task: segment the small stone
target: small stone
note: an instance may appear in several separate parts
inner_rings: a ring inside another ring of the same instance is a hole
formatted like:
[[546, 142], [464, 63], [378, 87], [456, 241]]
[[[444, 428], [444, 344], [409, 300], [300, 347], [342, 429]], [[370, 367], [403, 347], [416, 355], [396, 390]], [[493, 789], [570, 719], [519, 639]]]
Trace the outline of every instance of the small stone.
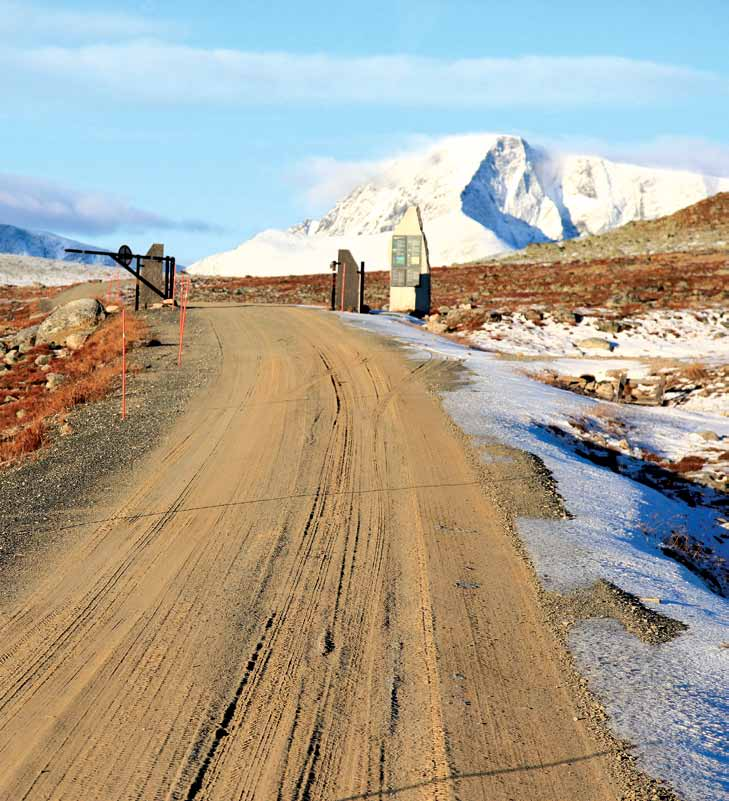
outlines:
[[51, 391], [54, 390], [63, 384], [68, 380], [66, 375], [58, 373], [49, 372], [47, 376], [46, 383], [46, 388]]
[[706, 441], [717, 441], [721, 439], [719, 435], [712, 431], [709, 430], [699, 431], [698, 434], [699, 436]]
[[42, 354], [37, 356], [33, 363], [38, 366], [48, 365], [52, 360], [52, 356], [49, 354]]

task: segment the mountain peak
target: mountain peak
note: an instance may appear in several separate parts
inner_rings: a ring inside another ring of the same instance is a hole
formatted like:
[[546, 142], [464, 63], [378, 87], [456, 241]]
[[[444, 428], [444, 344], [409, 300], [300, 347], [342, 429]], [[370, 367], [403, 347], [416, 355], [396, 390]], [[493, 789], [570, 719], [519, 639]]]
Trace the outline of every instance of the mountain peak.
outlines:
[[209, 257], [189, 268], [192, 272], [229, 275], [244, 274], [277, 275], [325, 272], [339, 247], [350, 249], [357, 259], [364, 259], [372, 270], [388, 268], [388, 236], [408, 206], [417, 205], [421, 211], [432, 252], [433, 265], [474, 260], [526, 247], [530, 244], [573, 238], [582, 234], [601, 233], [634, 220], [651, 219], [671, 213], [729, 187], [729, 179], [712, 178], [693, 173], [639, 167], [592, 156], [554, 154], [513, 134], [473, 134], [447, 137], [427, 147], [381, 163], [378, 169], [317, 221], [308, 220], [286, 231], [265, 231], [229, 253]]

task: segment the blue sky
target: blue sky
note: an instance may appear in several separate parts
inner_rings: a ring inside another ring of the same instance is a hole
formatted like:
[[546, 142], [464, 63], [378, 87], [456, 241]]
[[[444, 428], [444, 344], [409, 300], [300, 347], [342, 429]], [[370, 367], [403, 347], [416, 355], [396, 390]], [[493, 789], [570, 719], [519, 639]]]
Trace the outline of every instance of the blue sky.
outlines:
[[729, 10], [724, 0], [677, 4], [656, 1], [600, 3], [523, 0], [516, 4], [462, 1], [304, 3], [284, 1], [202, 4], [188, 0], [36, 3], [0, 0], [0, 221], [49, 230], [114, 248], [126, 240], [138, 250], [157, 240], [184, 263], [236, 245], [264, 227], [283, 227], [321, 212], [356, 179], [359, 163], [382, 159], [440, 135], [486, 131], [524, 134], [533, 143], [638, 162], [696, 169], [729, 176]]

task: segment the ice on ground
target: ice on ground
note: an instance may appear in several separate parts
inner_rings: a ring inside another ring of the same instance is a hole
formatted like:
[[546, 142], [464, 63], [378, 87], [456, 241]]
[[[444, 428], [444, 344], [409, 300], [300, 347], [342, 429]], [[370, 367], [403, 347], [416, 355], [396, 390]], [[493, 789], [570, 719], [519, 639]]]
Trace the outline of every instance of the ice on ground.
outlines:
[[[660, 535], [678, 526], [703, 533], [714, 524], [711, 510], [694, 507], [579, 457], [548, 431], [548, 425], [565, 426], [565, 420], [592, 413], [597, 401], [535, 382], [524, 375], [522, 364], [500, 360], [487, 353], [470, 350], [418, 328], [402, 325], [394, 316], [344, 316], [350, 323], [379, 334], [395, 337], [419, 351], [461, 361], [473, 374], [468, 386], [444, 394], [444, 407], [463, 430], [478, 441], [498, 441], [538, 455], [553, 474], [573, 518], [565, 521], [520, 519], [517, 526], [545, 588], [565, 592], [603, 578], [640, 597], [662, 598], [661, 612], [684, 622], [689, 629], [670, 643], [647, 647], [612, 621], [585, 621], [573, 629], [571, 643], [579, 666], [605, 704], [617, 732], [634, 743], [641, 767], [651, 775], [670, 781], [685, 801], [715, 801], [729, 797], [729, 751], [726, 738], [729, 650], [721, 646], [729, 640], [729, 604], [689, 570], [666, 556], [659, 547]], [[690, 437], [707, 426], [705, 417], [671, 409], [630, 409], [636, 429], [647, 432], [653, 446], [671, 452], [673, 438]], [[724, 427], [716, 433], [729, 434], [728, 422], [716, 419], [711, 427]]]

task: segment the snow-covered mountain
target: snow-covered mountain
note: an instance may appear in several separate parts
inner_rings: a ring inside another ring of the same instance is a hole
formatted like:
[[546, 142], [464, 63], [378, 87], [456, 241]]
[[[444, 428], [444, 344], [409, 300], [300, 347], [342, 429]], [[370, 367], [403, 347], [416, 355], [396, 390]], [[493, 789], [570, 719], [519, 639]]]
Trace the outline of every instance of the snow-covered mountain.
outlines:
[[91, 249], [103, 249], [47, 232], [34, 231], [10, 225], [0, 224], [0, 253], [37, 257], [59, 261], [76, 262], [84, 264], [97, 264], [111, 267], [115, 263], [103, 257], [79, 254], [69, 254], [64, 252], [66, 248]]
[[369, 269], [388, 269], [390, 232], [408, 205], [420, 205], [433, 265], [444, 265], [492, 256], [539, 242], [600, 233], [629, 222], [667, 215], [718, 192], [729, 190], [729, 178], [708, 177], [700, 174], [615, 163], [600, 157], [553, 154], [516, 136], [485, 134], [448, 137], [421, 151], [382, 163], [374, 176], [362, 183], [319, 220], [308, 220], [287, 230], [266, 230], [231, 251], [210, 256], [189, 267], [188, 272], [216, 275], [283, 275], [327, 272], [340, 247], [350, 249], [357, 260], [365, 260]]

